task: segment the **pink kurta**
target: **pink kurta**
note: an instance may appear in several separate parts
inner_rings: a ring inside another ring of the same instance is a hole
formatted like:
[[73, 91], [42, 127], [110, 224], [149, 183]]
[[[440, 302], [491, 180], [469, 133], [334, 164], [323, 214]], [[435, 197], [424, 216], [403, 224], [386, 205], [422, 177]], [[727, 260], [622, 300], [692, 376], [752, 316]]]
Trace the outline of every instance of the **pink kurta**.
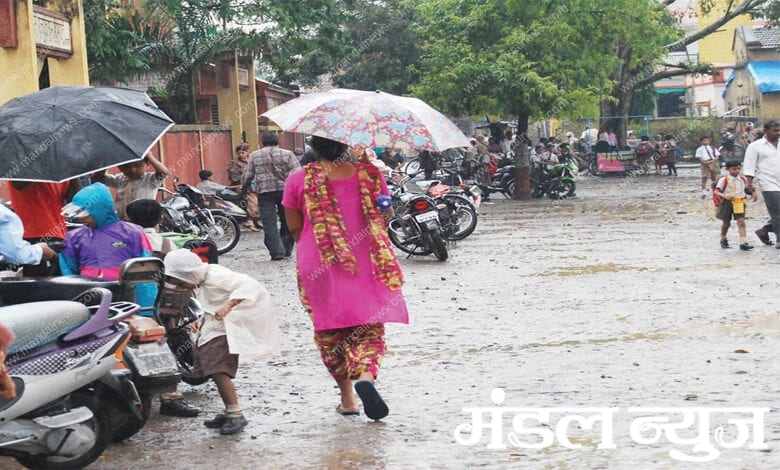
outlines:
[[[301, 211], [303, 215], [303, 228], [297, 246], [297, 261], [302, 283], [312, 310], [315, 331], [343, 328], [368, 324], [393, 322], [408, 323], [408, 312], [401, 289], [393, 291], [373, 277], [370, 251], [369, 233], [360, 202], [357, 170], [350, 178], [330, 181], [343, 217], [349, 245], [357, 261], [358, 271], [354, 276], [338, 265], [330, 265], [321, 260], [305, 203], [303, 188], [304, 184], [305, 168], [291, 174], [287, 179], [282, 203], [286, 207]], [[390, 195], [383, 180], [381, 193]]]

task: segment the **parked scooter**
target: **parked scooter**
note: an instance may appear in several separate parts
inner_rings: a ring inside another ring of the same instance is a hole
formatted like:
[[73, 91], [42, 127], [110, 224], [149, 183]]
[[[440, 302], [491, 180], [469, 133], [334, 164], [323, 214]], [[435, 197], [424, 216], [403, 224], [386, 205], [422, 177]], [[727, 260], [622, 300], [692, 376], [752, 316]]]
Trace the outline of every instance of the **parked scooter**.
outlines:
[[225, 189], [210, 198], [209, 208], [220, 210], [230, 217], [236, 220], [239, 224], [243, 223], [247, 219], [248, 215], [245, 209], [246, 203], [238, 192], [229, 189]]
[[111, 411], [120, 408], [126, 409], [140, 417], [138, 406], [140, 401], [129, 371], [113, 370], [121, 361], [123, 350], [130, 336], [129, 328], [121, 321], [137, 311], [138, 305], [127, 302], [113, 302], [110, 291], [98, 288], [88, 290], [72, 301], [54, 301], [34, 302], [0, 307], [0, 321], [15, 334], [16, 339], [9, 350], [6, 362], [16, 387], [16, 399], [0, 401], [0, 455], [10, 456], [28, 468], [80, 468], [94, 462], [108, 446], [112, 436]]
[[178, 182], [178, 177], [174, 177], [174, 193], [164, 188], [159, 189], [169, 195], [162, 201], [163, 215], [162, 232], [192, 233], [200, 238], [212, 240], [217, 245], [217, 253], [221, 255], [227, 253], [237, 245], [240, 237], [240, 228], [238, 222], [222, 210], [205, 208], [205, 201], [203, 193], [195, 187]]
[[[112, 442], [120, 442], [132, 436], [142, 429], [148, 419], [153, 395], [176, 390], [181, 377], [176, 361], [164, 338], [165, 330], [149, 318], [134, 316], [125, 320], [132, 334], [130, 340], [121, 357], [123, 364], [117, 371], [129, 374], [140, 396], [140, 415], [122, 406], [110, 409], [110, 420], [112, 424]], [[72, 298], [85, 290], [98, 288], [110, 291], [113, 299], [135, 302], [135, 285], [155, 283], [162, 287], [163, 262], [156, 258], [133, 258], [124, 262], [120, 268], [119, 281], [105, 281], [89, 279], [78, 276], [64, 276], [49, 278], [13, 278], [0, 281], [0, 303], [7, 305], [21, 304], [32, 301], [41, 303]], [[151, 316], [155, 307], [136, 308], [138, 314], [148, 310]]]

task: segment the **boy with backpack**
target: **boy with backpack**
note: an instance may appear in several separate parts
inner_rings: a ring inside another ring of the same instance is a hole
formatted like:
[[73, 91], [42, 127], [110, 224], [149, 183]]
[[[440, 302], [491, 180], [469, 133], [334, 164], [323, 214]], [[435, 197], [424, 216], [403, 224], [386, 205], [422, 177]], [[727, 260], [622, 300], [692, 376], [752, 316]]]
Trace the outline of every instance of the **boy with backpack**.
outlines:
[[713, 200], [716, 206], [716, 218], [722, 221], [720, 236], [720, 242], [721, 248], [730, 248], [727, 235], [732, 217], [736, 220], [740, 239], [739, 249], [745, 251], [754, 249], [747, 241], [745, 218], [745, 199], [751, 195], [751, 201], [756, 201], [757, 197], [754, 191], [747, 186], [747, 179], [741, 175], [741, 163], [737, 161], [727, 161], [726, 166], [728, 174], [719, 178], [712, 188]]

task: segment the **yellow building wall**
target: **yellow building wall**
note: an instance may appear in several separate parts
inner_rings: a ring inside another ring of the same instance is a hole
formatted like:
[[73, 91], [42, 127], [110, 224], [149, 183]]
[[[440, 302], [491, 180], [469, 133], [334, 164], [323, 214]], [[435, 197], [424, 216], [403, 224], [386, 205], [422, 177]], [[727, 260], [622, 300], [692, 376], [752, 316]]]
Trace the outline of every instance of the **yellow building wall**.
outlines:
[[[16, 2], [17, 47], [13, 48], [8, 47], [0, 48], [0, 105], [16, 97], [38, 91], [39, 75], [43, 62], [43, 57], [38, 56], [35, 41], [33, 7], [32, 0]], [[89, 81], [82, 1], [73, 0], [73, 4], [78, 6], [78, 14], [71, 18], [71, 34], [73, 54], [66, 58], [48, 57], [50, 85], [88, 85]], [[53, 8], [53, 4], [48, 8]]]
[[[749, 15], [743, 15], [734, 19], [722, 26], [717, 31], [698, 41], [699, 47], [699, 58], [700, 62], [712, 63], [717, 66], [729, 66], [733, 65], [735, 60], [732, 48], [732, 44], [736, 27], [742, 25], [751, 25], [752, 21]], [[701, 2], [697, 2], [697, 11], [699, 23], [699, 30], [705, 28], [723, 15], [726, 0], [715, 0], [715, 6], [707, 13], [703, 12], [701, 8]]]
[[34, 36], [32, 32], [33, 19], [32, 2], [16, 2], [16, 17], [18, 44], [17, 48], [10, 48], [0, 47], [0, 105], [18, 96], [24, 95], [38, 90], [38, 81], [39, 69]]
[[[243, 131], [252, 150], [259, 148], [258, 138], [257, 105], [257, 99], [255, 94], [253, 64], [241, 63], [235, 51], [223, 54], [217, 62], [216, 70], [217, 80], [217, 96], [218, 112], [221, 125], [231, 128], [232, 142], [234, 147], [243, 142], [242, 133]], [[249, 87], [241, 89], [238, 82], [238, 69], [240, 65], [249, 71]]]
[[73, 51], [73, 55], [68, 58], [55, 58], [51, 57], [48, 59], [50, 82], [51, 86], [58, 85], [69, 85], [88, 86], [89, 82], [87, 53], [85, 31], [84, 27], [82, 5], [79, 0], [79, 16], [71, 18], [71, 34]]

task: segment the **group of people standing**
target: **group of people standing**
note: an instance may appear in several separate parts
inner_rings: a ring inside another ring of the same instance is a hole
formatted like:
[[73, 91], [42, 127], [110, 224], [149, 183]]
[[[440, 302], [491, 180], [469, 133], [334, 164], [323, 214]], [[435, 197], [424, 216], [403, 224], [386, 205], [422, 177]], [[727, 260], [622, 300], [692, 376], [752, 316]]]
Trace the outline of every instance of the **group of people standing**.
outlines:
[[[297, 275], [301, 303], [314, 324], [314, 338], [325, 366], [340, 388], [340, 401], [334, 410], [343, 416], [360, 415], [360, 406], [369, 419], [383, 419], [390, 411], [374, 385], [386, 350], [384, 323], [392, 322], [408, 323], [408, 312], [402, 292], [403, 276], [385, 229], [393, 210], [377, 203], [390, 196], [382, 172], [374, 163], [355, 161], [344, 144], [320, 137], [312, 138], [311, 144], [317, 160], [302, 167], [294, 153], [279, 147], [277, 135], [266, 133], [262, 137], [263, 148], [248, 154], [240, 179], [241, 188], [247, 189], [254, 183], [265, 233], [265, 244], [274, 261], [291, 255], [296, 241]], [[203, 424], [227, 435], [242, 431], [246, 424], [233, 384], [240, 355], [269, 352], [279, 344], [273, 339], [277, 327], [266, 290], [255, 280], [216, 265], [207, 265], [188, 250], [174, 250], [164, 255], [166, 282], [193, 290], [210, 311], [198, 328], [194, 367], [216, 383], [226, 409]], [[151, 156], [133, 167], [121, 167], [121, 176], [96, 175], [95, 179], [121, 182], [114, 202], [106, 186], [98, 182], [78, 191], [64, 211], [85, 225], [64, 235], [66, 248], [59, 258], [73, 273], [110, 280], [116, 278], [117, 266], [102, 266], [110, 251], [122, 251], [126, 257], [151, 256], [156, 252], [143, 227], [121, 219], [137, 213], [132, 208], [142, 201], [156, 202], [153, 198], [134, 200], [129, 192], [161, 184], [169, 171]], [[58, 257], [45, 243], [31, 244], [22, 240], [23, 224], [13, 212], [2, 206], [0, 213], [3, 230], [0, 249], [7, 261], [37, 264], [43, 259]], [[179, 416], [195, 416], [200, 411], [183, 402], [178, 394], [162, 404], [161, 413]], [[54, 203], [60, 222], [63, 198]], [[147, 214], [153, 229], [155, 220], [153, 214]], [[95, 240], [100, 237], [100, 245], [80, 241]], [[262, 346], [246, 349], [247, 343]], [[142, 171], [150, 164], [154, 172]]]

